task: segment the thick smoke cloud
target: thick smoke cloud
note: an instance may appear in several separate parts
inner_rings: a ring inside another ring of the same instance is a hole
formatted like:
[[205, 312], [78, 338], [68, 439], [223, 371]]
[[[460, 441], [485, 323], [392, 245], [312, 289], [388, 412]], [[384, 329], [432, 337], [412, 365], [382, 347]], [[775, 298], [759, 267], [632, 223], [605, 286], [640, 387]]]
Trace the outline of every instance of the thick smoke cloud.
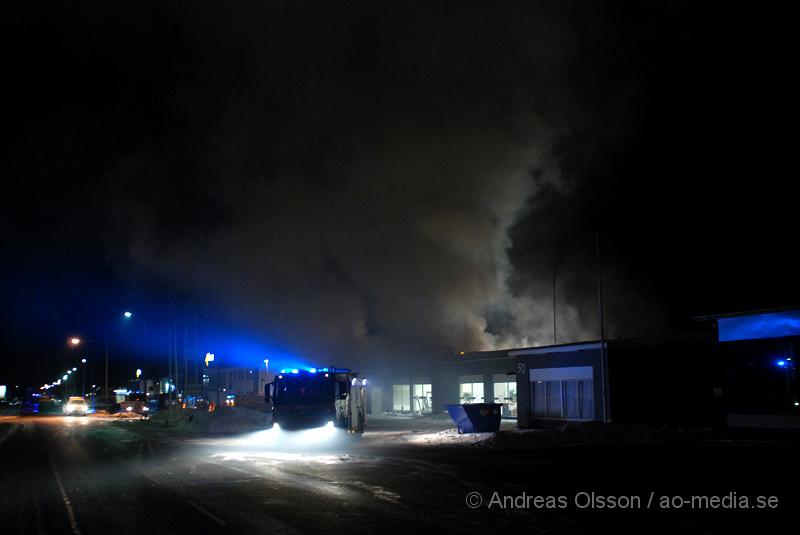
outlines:
[[[458, 351], [550, 343], [552, 334], [551, 252], [530, 251], [525, 267], [511, 265], [512, 228], [531, 214], [539, 191], [566, 192], [555, 148], [570, 128], [561, 113], [571, 106], [564, 83], [573, 38], [564, 24], [546, 13], [462, 9], [457, 16], [432, 9], [399, 13], [337, 8], [316, 9], [293, 20], [277, 10], [247, 17], [180, 14], [181, 40], [174, 46], [173, 73], [163, 82], [170, 114], [164, 138], [121, 160], [112, 174], [113, 198], [125, 200], [113, 207], [113, 242], [125, 235], [122, 265], [130, 262], [220, 306], [233, 324], [264, 333], [299, 352], [355, 358], [428, 358]], [[591, 338], [595, 319], [579, 312], [577, 302], [563, 298], [558, 305], [564, 334], [571, 339]]]
[[[87, 0], [77, 3], [18, 3], [3, 20], [8, 82], [2, 86], [11, 141], [4, 146], [3, 279], [5, 353], [12, 355], [11, 374], [39, 361], [46, 376], [54, 345], [77, 333], [109, 341], [125, 375], [140, 365], [143, 344], [137, 324], [117, 321], [122, 307], [130, 307], [148, 321], [150, 355], [166, 352], [168, 326], [198, 311], [201, 335], [240, 342], [242, 354], [287, 348], [318, 361], [430, 358], [462, 350], [550, 343], [554, 278], [559, 342], [598, 338], [594, 232], [601, 236], [608, 336], [621, 337], [707, 328], [692, 316], [795, 305], [800, 301], [793, 252], [797, 197], [795, 183], [799, 83], [794, 71], [798, 7], [783, 1], [737, 2], [719, 6], [694, 2], [424, 1], [159, 2]], [[75, 355], [64, 348], [64, 366]]]

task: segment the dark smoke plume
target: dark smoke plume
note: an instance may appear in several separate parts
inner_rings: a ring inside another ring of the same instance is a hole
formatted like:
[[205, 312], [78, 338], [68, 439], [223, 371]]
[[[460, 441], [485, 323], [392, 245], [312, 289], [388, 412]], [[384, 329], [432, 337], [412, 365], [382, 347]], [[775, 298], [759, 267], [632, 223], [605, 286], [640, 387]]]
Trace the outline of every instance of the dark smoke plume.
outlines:
[[[533, 345], [552, 342], [552, 302], [542, 282], [550, 279], [552, 252], [544, 251], [520, 272], [510, 261], [511, 229], [534, 209], [537, 193], [543, 189], [569, 194], [554, 147], [568, 134], [570, 102], [565, 80], [573, 38], [563, 22], [541, 10], [466, 8], [454, 13], [429, 7], [397, 12], [337, 8], [313, 10], [296, 19], [269, 8], [244, 20], [232, 13], [220, 20], [194, 15], [180, 18], [182, 40], [175, 45], [174, 69], [165, 89], [172, 91], [166, 136], [159, 143], [121, 161], [113, 174], [114, 196], [126, 201], [114, 209], [114, 237], [127, 232], [127, 254], [141, 267], [223, 305], [232, 322], [267, 333], [298, 351], [362, 357], [428, 357], [454, 351]], [[594, 317], [586, 318], [567, 297], [559, 302], [559, 318], [571, 339], [592, 337]], [[189, 200], [192, 208], [174, 209]]]

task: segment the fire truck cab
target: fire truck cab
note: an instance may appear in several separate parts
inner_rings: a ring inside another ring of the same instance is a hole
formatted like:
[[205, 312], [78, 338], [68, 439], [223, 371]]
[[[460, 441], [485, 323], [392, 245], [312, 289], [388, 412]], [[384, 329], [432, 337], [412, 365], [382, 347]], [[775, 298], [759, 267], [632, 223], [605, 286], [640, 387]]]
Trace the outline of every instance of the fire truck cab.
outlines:
[[323, 367], [317, 368], [281, 370], [272, 383], [267, 384], [265, 388], [265, 400], [272, 403], [273, 425], [278, 425], [281, 429], [292, 430], [308, 429], [332, 425], [352, 433], [363, 433], [366, 423], [366, 379], [359, 378], [357, 374], [348, 369]]

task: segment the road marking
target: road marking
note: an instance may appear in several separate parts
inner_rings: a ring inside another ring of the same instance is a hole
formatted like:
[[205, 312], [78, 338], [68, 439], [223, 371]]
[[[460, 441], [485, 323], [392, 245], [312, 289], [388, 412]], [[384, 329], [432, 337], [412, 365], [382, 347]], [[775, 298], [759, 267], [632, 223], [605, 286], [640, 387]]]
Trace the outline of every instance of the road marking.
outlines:
[[[116, 458], [121, 462], [128, 464], [142, 476], [151, 482], [155, 486], [175, 493], [170, 489], [147, 473], [138, 466], [123, 458], [117, 455], [111, 455]], [[227, 522], [205, 509], [195, 502], [189, 499], [183, 499], [187, 504], [199, 511], [222, 526], [226, 526]], [[79, 533], [74, 535], [80, 535]]]
[[0, 437], [0, 444], [1, 444], [9, 437], [17, 431], [22, 425], [20, 424], [18, 425], [12, 425], [7, 427], [7, 431]]
[[[267, 531], [269, 532], [288, 533], [289, 534], [298, 532], [296, 530], [281, 522], [266, 513], [261, 513], [266, 517], [267, 521], [262, 521], [262, 529], [264, 528], [264, 524], [267, 524]], [[251, 477], [250, 482], [253, 478], [270, 479], [264, 474], [254, 474], [242, 469], [206, 459], [202, 459], [203, 462], [215, 465], [219, 467], [246, 474]]]
[[81, 535], [81, 531], [78, 527], [75, 517], [73, 509], [55, 465], [52, 453], [49, 456], [51, 467], [55, 477], [57, 485], [60, 491], [67, 510], [71, 528], [74, 535]]
[[43, 535], [43, 531], [41, 513], [41, 509], [38, 498], [35, 484], [31, 481], [30, 486], [32, 495], [35, 508], [35, 515], [37, 531], [38, 535]]
[[193, 501], [189, 499], [185, 499], [185, 503], [186, 503], [207, 516], [218, 523], [218, 524], [224, 526], [228, 524], [225, 521], [208, 511]]

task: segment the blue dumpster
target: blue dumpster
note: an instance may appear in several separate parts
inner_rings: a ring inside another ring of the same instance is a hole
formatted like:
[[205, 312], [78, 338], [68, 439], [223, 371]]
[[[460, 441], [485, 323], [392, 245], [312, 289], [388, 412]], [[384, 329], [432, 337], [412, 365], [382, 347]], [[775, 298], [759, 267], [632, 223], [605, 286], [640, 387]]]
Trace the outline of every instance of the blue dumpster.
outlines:
[[495, 432], [499, 430], [501, 419], [501, 404], [487, 403], [481, 403], [477, 404], [449, 404], [445, 406], [449, 414], [456, 425], [459, 433], [490, 432]]

